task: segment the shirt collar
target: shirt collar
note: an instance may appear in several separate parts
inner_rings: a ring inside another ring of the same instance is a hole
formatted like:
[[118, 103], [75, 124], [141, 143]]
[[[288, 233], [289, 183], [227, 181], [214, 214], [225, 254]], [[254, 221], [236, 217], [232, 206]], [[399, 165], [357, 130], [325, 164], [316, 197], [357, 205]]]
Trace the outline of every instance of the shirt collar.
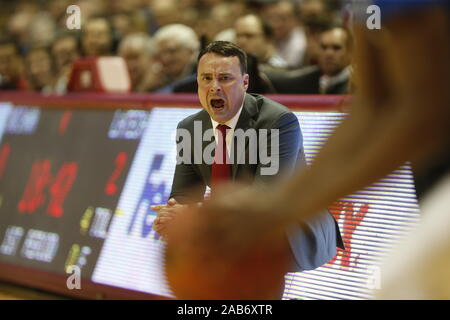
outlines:
[[[234, 130], [236, 126], [243, 108], [244, 100], [246, 99], [244, 99], [240, 108], [236, 114], [233, 118], [224, 123], [226, 125], [233, 130]], [[217, 125], [219, 125], [219, 123], [212, 119], [214, 118], [210, 117], [213, 129], [216, 129]]]
[[320, 76], [319, 85], [323, 94], [329, 87], [330, 87], [334, 85], [348, 80], [350, 76], [351, 70], [351, 68], [352, 67], [348, 66], [345, 68], [335, 76], [330, 76], [324, 75]]

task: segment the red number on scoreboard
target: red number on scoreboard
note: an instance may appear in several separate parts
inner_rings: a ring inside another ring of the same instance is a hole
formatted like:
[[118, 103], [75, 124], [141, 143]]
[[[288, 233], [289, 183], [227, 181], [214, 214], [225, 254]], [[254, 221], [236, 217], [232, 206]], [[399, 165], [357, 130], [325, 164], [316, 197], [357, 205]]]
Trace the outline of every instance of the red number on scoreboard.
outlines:
[[8, 159], [10, 154], [10, 148], [9, 144], [4, 144], [6, 145], [3, 145], [0, 151], [0, 179], [2, 176]]
[[44, 190], [51, 181], [51, 165], [49, 160], [43, 160], [41, 161], [36, 161], [32, 167], [30, 176], [23, 195], [22, 200], [19, 201], [18, 208], [19, 211], [31, 214], [39, 207], [44, 203], [45, 199]]
[[58, 218], [63, 214], [63, 208], [62, 206], [65, 199], [72, 186], [77, 174], [77, 165], [74, 161], [63, 165], [60, 169], [50, 189], [51, 198], [47, 209], [47, 213], [52, 216]]
[[58, 131], [59, 131], [60, 135], [64, 135], [66, 132], [68, 126], [71, 119], [72, 113], [72, 111], [65, 111], [62, 116], [60, 120]]
[[[369, 209], [369, 204], [362, 204], [359, 208], [355, 208], [355, 204], [351, 202], [337, 202], [334, 206], [329, 208], [329, 212], [330, 211], [337, 221], [343, 213], [344, 224], [343, 222], [344, 227], [342, 231], [343, 240], [345, 247], [345, 251], [338, 251], [338, 254], [328, 263], [332, 264], [336, 262], [338, 255], [341, 255], [341, 266], [346, 268], [350, 267], [350, 260], [352, 252], [352, 246], [351, 241], [354, 233], [356, 229], [361, 223], [367, 213]], [[356, 259], [355, 262], [356, 265]]]
[[109, 179], [106, 185], [104, 190], [105, 194], [109, 195], [113, 195], [116, 194], [118, 188], [117, 187], [116, 183], [115, 183], [119, 177], [125, 167], [127, 160], [127, 155], [125, 152], [121, 152], [116, 156], [115, 163], [116, 167]]
[[38, 160], [33, 164], [30, 176], [26, 185], [24, 193], [18, 204], [18, 211], [31, 214], [44, 204], [46, 198], [44, 191], [49, 188], [50, 197], [47, 212], [50, 215], [57, 218], [62, 216], [64, 212], [63, 207], [64, 201], [72, 186], [77, 174], [77, 164], [74, 162], [64, 163], [58, 172], [55, 178], [52, 177], [51, 170], [51, 162], [48, 160]]

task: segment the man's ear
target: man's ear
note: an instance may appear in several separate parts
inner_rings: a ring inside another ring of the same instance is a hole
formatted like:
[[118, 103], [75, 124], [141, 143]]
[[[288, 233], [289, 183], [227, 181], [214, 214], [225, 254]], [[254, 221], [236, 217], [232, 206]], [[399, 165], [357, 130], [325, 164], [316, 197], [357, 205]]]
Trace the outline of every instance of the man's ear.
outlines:
[[243, 83], [245, 91], [248, 89], [249, 83], [249, 76], [247, 73], [243, 75]]

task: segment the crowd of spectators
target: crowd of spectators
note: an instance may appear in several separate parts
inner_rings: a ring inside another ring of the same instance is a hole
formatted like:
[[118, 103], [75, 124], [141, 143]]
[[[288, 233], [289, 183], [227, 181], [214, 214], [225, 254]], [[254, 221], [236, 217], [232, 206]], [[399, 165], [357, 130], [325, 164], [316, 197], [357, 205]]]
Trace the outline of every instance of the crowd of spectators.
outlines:
[[[132, 91], [153, 93], [196, 92], [196, 58], [200, 49], [213, 40], [225, 40], [234, 42], [248, 52], [250, 81], [249, 92], [262, 93], [317, 94], [344, 94], [350, 92], [352, 36], [348, 28], [344, 1], [338, 0], [76, 0], [26, 0], [12, 1], [0, 0], [0, 90], [22, 90], [62, 94], [66, 92], [72, 63], [82, 57], [119, 56], [125, 60], [130, 76]], [[76, 5], [80, 8], [81, 30], [69, 30], [66, 23], [69, 16], [66, 9], [71, 5]]]

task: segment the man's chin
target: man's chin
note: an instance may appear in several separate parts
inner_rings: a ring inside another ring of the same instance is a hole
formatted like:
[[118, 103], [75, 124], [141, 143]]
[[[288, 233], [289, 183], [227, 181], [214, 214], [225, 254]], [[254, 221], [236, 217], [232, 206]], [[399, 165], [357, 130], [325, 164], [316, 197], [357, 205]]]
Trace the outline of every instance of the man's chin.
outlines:
[[213, 120], [217, 122], [222, 124], [228, 121], [229, 119], [230, 121], [229, 116], [228, 118], [225, 114], [223, 115], [218, 115], [217, 113], [213, 113], [213, 115], [210, 115]]
[[219, 117], [214, 115], [214, 116], [211, 117], [213, 120], [219, 123], [223, 124], [223, 123], [227, 121], [222, 118], [224, 117]]

